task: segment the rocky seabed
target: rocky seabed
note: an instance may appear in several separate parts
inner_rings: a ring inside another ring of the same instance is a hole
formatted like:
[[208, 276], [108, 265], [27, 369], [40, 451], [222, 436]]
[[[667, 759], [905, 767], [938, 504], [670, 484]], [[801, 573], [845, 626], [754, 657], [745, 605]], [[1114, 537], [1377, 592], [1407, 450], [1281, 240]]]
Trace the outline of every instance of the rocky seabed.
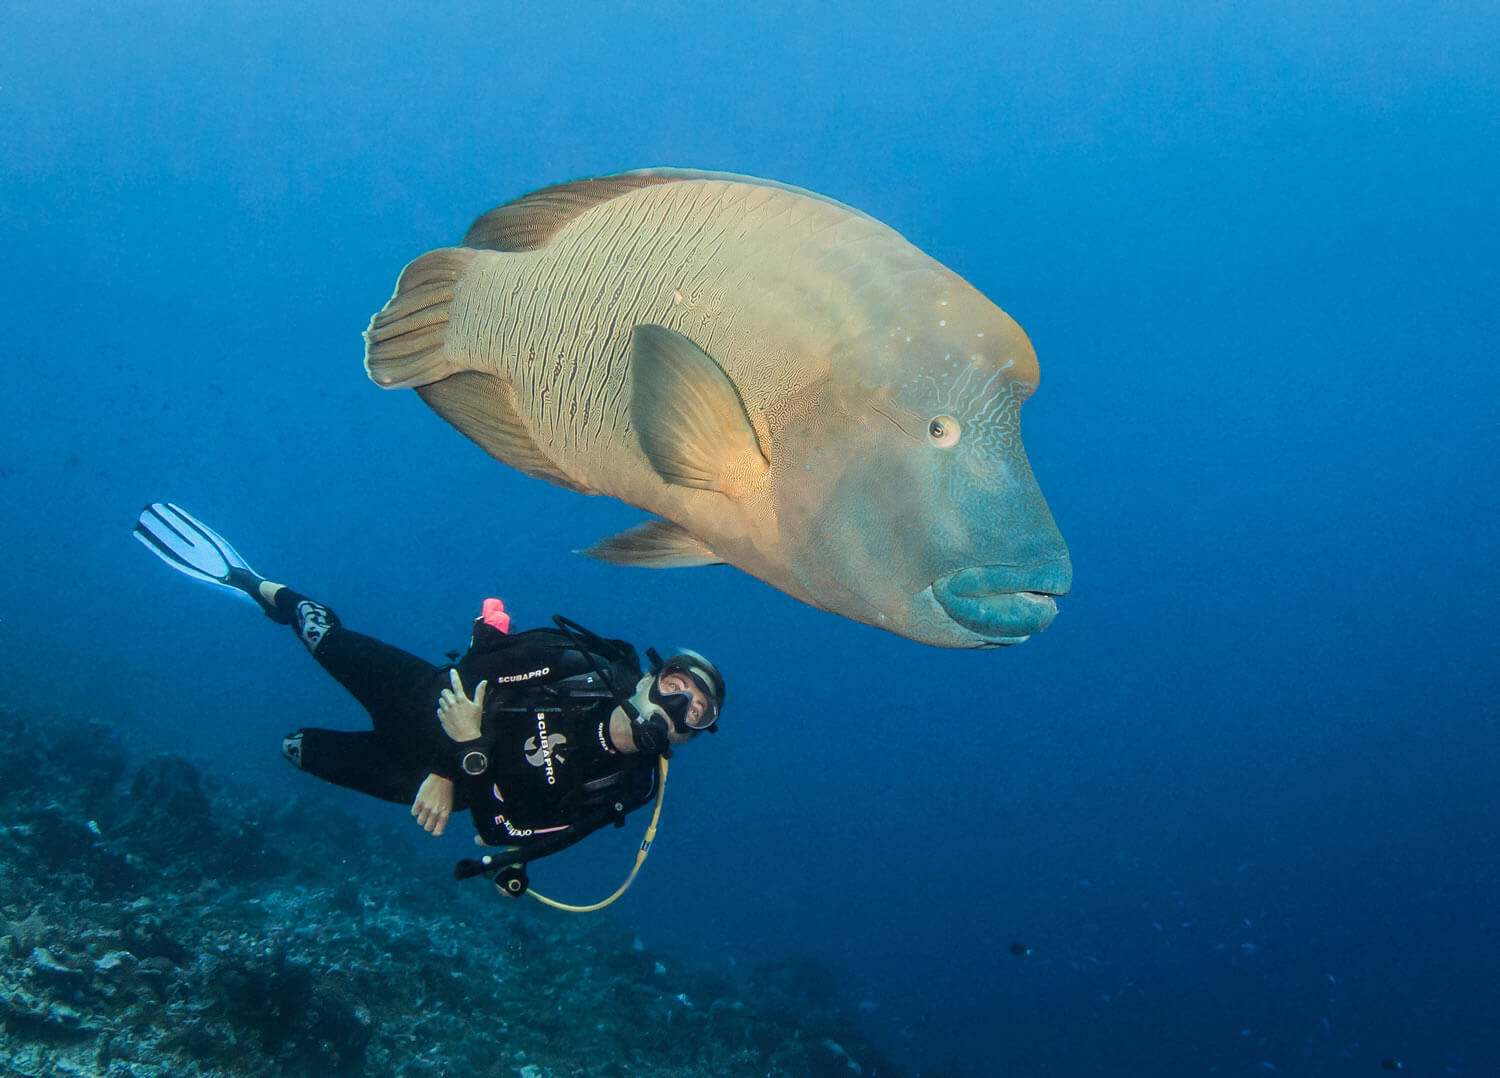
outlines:
[[732, 978], [698, 970], [632, 944], [632, 930], [603, 916], [568, 916], [497, 896], [481, 881], [460, 884], [415, 859], [410, 843], [376, 832], [325, 804], [274, 801], [212, 781], [188, 760], [167, 754], [132, 763], [112, 726], [0, 707], [0, 1075], [52, 1076], [517, 1076], [521, 1078], [692, 1076], [891, 1078], [899, 1074], [837, 1005], [825, 971], [784, 962]]

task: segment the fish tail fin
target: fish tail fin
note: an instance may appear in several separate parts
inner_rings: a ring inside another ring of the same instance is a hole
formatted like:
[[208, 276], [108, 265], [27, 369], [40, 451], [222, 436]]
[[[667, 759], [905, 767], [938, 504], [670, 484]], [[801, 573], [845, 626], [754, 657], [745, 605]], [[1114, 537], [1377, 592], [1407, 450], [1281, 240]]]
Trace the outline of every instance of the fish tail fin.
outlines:
[[450, 360], [445, 351], [450, 306], [460, 277], [480, 251], [460, 248], [443, 248], [427, 253], [405, 266], [394, 294], [386, 306], [373, 317], [366, 332], [365, 368], [370, 378], [383, 388], [404, 388], [427, 385], [452, 375], [462, 368]]

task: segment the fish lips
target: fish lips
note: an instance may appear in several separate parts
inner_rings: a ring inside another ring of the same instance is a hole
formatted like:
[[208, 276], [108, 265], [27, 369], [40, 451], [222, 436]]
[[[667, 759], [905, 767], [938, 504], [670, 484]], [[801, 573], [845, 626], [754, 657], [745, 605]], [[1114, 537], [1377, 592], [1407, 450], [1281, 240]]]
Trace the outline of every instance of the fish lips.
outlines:
[[1056, 616], [1057, 608], [1054, 596], [1065, 594], [1071, 585], [1071, 565], [1065, 561], [1038, 568], [1025, 569], [1003, 565], [972, 567], [945, 574], [932, 584], [932, 593], [939, 605], [958, 625], [996, 646], [1019, 643], [1048, 626]]

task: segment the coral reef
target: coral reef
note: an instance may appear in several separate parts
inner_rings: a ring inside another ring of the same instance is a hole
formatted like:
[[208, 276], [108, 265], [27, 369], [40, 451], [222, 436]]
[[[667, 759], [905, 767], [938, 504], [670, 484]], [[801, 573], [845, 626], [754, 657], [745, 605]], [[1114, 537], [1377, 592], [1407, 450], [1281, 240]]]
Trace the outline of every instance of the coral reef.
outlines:
[[[526, 1078], [809, 1075], [818, 1078], [889, 1078], [899, 1073], [836, 1006], [826, 972], [789, 963], [732, 980], [632, 947], [629, 929], [602, 917], [571, 917], [499, 897], [485, 883], [456, 884], [438, 871], [413, 871], [412, 847], [327, 807], [259, 797], [210, 779], [186, 759], [166, 754], [132, 765], [112, 728], [98, 721], [58, 721], [7, 706], [0, 724], [0, 1073], [31, 1076], [364, 1075], [500, 1075]], [[317, 829], [296, 824], [316, 812]]]

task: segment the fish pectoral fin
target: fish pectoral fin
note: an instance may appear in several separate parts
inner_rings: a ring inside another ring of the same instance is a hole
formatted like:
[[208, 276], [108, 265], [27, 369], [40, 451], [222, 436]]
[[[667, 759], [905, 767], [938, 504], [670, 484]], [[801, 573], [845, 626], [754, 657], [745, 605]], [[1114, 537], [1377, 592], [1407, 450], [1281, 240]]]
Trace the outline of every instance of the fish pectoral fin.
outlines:
[[399, 278], [395, 294], [372, 319], [366, 333], [365, 367], [370, 378], [383, 388], [404, 388], [424, 385], [445, 378], [461, 368], [447, 357], [445, 347], [450, 307], [459, 278], [480, 252], [446, 247], [427, 253], [407, 265]]
[[508, 382], [486, 372], [462, 370], [441, 380], [417, 387], [417, 392], [432, 409], [495, 458], [527, 474], [582, 493], [597, 493], [566, 474], [537, 444], [517, 404], [514, 387]]
[[660, 477], [671, 484], [720, 492], [732, 497], [766, 479], [770, 465], [762, 453], [743, 402], [732, 380], [712, 357], [682, 334], [657, 324], [641, 324], [633, 329], [631, 355], [631, 417], [641, 448]]
[[655, 568], [690, 567], [725, 563], [704, 542], [680, 526], [667, 521], [652, 519], [602, 540], [579, 553], [610, 563]]

